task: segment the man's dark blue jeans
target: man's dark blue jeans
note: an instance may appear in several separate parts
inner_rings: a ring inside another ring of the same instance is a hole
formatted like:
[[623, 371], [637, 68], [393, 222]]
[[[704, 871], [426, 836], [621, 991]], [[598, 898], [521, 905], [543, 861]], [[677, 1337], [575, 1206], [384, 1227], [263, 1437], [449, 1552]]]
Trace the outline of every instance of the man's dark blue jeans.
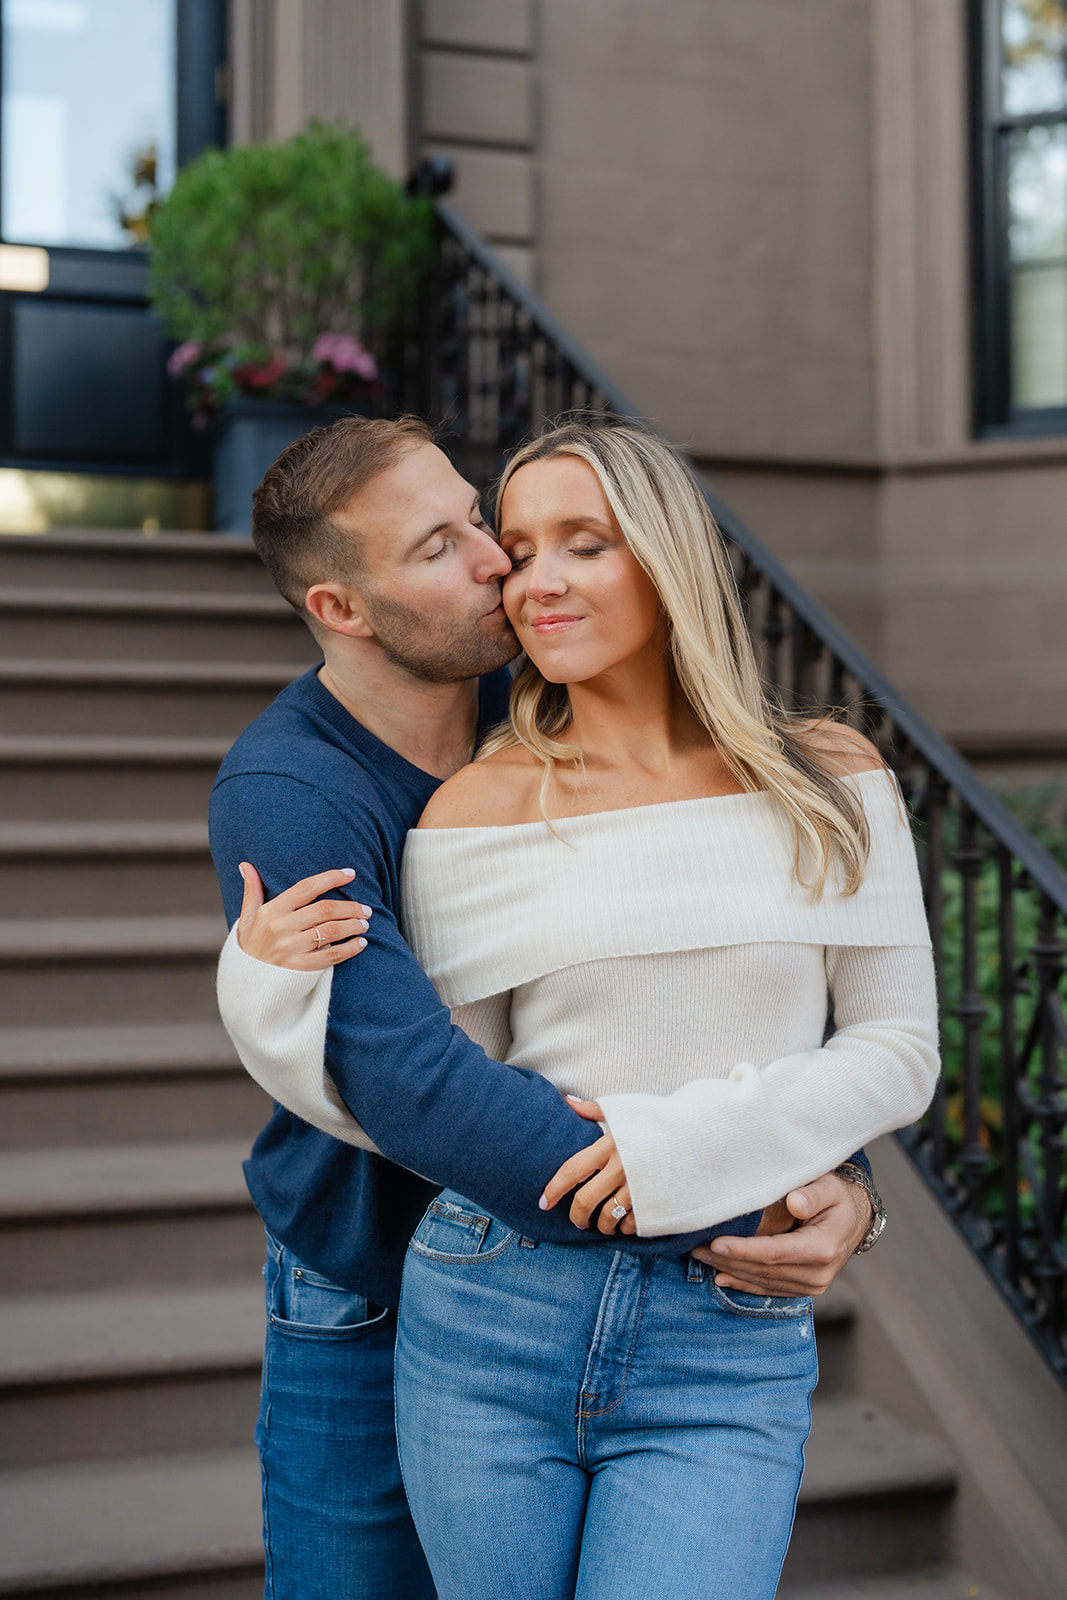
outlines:
[[312, 1271], [268, 1233], [265, 1270], [267, 1327], [260, 1412], [256, 1432], [262, 1471], [267, 1600], [433, 1600], [434, 1588], [409, 1512], [401, 1480], [394, 1427], [393, 1368], [396, 1316]]

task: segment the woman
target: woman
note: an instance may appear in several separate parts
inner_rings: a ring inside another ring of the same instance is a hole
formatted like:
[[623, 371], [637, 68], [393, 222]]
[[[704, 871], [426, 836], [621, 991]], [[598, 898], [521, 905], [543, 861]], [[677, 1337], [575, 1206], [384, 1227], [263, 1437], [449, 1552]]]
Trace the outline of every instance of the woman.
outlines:
[[[565, 1092], [596, 1100], [605, 1135], [549, 1184], [546, 1206], [581, 1184], [571, 1209], [578, 1223], [651, 1235], [682, 1233], [762, 1205], [841, 1160], [861, 1142], [922, 1112], [936, 1075], [936, 1005], [914, 855], [894, 787], [872, 747], [846, 729], [787, 720], [766, 704], [719, 537], [689, 470], [661, 440], [628, 425], [563, 424], [516, 453], [498, 495], [499, 540], [512, 561], [502, 600], [528, 659], [513, 689], [511, 724], [435, 795], [405, 850], [407, 934], [456, 1019], [491, 1055], [546, 1072]], [[810, 1301], [768, 1301], [721, 1289], [687, 1256], [576, 1251], [521, 1239], [459, 1195], [444, 1193], [431, 1206], [408, 1250], [397, 1353], [397, 1422], [408, 1497], [442, 1600], [631, 1596], [771, 1600], [789, 1538], [816, 1373]], [[269, 915], [257, 923], [253, 955], [276, 956]], [[619, 1065], [645, 1059], [639, 1083]], [[831, 999], [836, 1033], [822, 1044]]]

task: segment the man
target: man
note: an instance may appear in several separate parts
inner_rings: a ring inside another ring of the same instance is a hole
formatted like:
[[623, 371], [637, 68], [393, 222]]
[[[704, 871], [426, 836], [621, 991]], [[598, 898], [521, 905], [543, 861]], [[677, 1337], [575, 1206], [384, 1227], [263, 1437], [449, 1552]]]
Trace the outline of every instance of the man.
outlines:
[[[326, 1082], [301, 1099], [289, 1083], [275, 1085], [292, 1109], [277, 1107], [246, 1165], [250, 1191], [268, 1229], [268, 1329], [258, 1441], [263, 1467], [267, 1596], [427, 1600], [434, 1592], [403, 1499], [392, 1426], [391, 1356], [402, 1252], [435, 1187], [414, 1171], [466, 1194], [526, 1237], [617, 1248], [621, 1242], [575, 1231], [562, 1207], [543, 1213], [537, 1199], [563, 1162], [598, 1136], [543, 1078], [487, 1059], [452, 1023], [398, 931], [399, 869], [403, 840], [438, 784], [470, 759], [481, 732], [506, 713], [507, 663], [518, 649], [500, 605], [501, 580], [510, 565], [481, 517], [477, 497], [415, 419], [387, 422], [351, 418], [310, 434], [282, 453], [257, 493], [252, 529], [256, 547], [282, 594], [304, 615], [323, 650], [324, 664], [290, 686], [238, 741], [224, 763], [211, 799], [212, 846], [230, 922], [239, 914], [241, 862], [253, 861], [271, 895], [328, 867], [352, 869], [349, 893], [371, 909], [369, 949], [335, 969], [329, 999]], [[823, 1289], [871, 1227], [871, 1204], [863, 1191], [830, 1175], [789, 1197], [785, 1221], [805, 1224], [787, 1238], [751, 1238], [760, 1216], [739, 1218], [725, 1257], [701, 1251], [703, 1260], [731, 1266], [727, 1282], [752, 1292], [791, 1294]], [[347, 1107], [389, 1160], [329, 1137], [309, 1121], [343, 1132]], [[250, 874], [244, 922], [254, 919], [257, 885]], [[679, 1252], [702, 1244], [696, 1235], [672, 1241]], [[646, 1251], [656, 1242], [627, 1239], [625, 1248]], [[295, 972], [294, 992], [314, 978]]]

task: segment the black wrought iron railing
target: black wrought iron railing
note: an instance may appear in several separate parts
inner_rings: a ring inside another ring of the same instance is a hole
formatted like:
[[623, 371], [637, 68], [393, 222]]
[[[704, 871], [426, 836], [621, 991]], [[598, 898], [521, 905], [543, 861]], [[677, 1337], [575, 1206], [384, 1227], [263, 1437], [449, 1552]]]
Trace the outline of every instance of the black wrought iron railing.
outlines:
[[[880, 746], [896, 773], [911, 812], [922, 865], [941, 998], [944, 1070], [934, 1103], [924, 1121], [901, 1134], [903, 1144], [1056, 1370], [1067, 1383], [1065, 1213], [1067, 1209], [1067, 1024], [1064, 1002], [1067, 875], [946, 742], [915, 712], [837, 624], [707, 485], [705, 494], [731, 549], [740, 589], [767, 680], [791, 706], [836, 706]], [[451, 206], [439, 200], [440, 250], [406, 371], [407, 402], [437, 423], [455, 460], [475, 484], [486, 485], [497, 475], [509, 450], [548, 417], [576, 408], [640, 415]]]

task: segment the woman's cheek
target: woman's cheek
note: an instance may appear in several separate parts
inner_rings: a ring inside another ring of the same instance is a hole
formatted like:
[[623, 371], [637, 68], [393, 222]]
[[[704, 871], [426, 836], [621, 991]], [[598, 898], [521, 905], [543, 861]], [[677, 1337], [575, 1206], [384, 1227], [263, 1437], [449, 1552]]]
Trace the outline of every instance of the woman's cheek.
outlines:
[[517, 627], [522, 604], [522, 587], [519, 573], [513, 572], [502, 580], [502, 603], [506, 614], [513, 627]]

